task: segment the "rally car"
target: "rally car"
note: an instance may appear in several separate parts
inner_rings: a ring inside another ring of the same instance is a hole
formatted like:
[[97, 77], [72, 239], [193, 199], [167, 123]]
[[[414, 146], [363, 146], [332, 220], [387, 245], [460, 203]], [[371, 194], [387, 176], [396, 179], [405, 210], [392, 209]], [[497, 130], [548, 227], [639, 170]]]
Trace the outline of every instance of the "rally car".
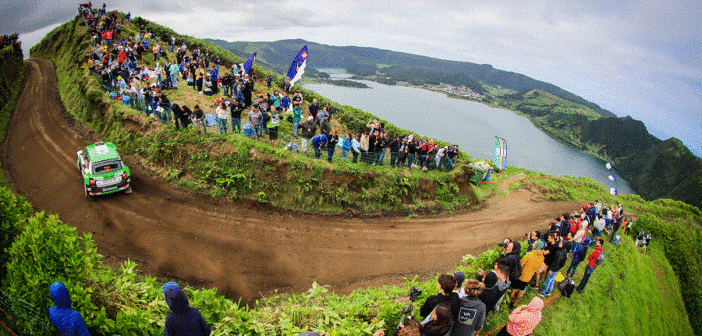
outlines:
[[108, 194], [123, 191], [127, 193], [131, 193], [131, 177], [129, 168], [123, 163], [114, 144], [107, 142], [100, 142], [92, 144], [77, 152], [77, 164], [83, 178], [84, 184], [85, 194], [88, 199], [92, 199], [94, 196]]

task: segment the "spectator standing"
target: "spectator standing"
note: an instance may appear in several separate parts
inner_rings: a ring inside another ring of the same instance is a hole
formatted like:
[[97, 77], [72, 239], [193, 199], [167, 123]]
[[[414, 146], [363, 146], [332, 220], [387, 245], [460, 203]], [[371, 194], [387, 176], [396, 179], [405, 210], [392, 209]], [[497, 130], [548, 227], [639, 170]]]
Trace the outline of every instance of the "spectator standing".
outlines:
[[601, 239], [597, 239], [595, 251], [592, 252], [588, 257], [588, 264], [585, 270], [585, 273], [582, 279], [576, 289], [577, 292], [582, 293], [586, 286], [588, 282], [590, 277], [598, 265], [597, 262], [598, 258], [603, 254], [603, 250], [602, 246], [605, 240]]
[[299, 124], [298, 128], [302, 129], [301, 136], [301, 141], [300, 152], [307, 153], [309, 146], [310, 140], [315, 136], [316, 132], [316, 125], [312, 116], [309, 116], [307, 121]]
[[593, 232], [596, 237], [599, 238], [604, 230], [606, 225], [606, 221], [601, 214], [597, 214], [597, 219], [595, 220], [594, 227], [594, 232]]
[[328, 162], [332, 163], [332, 160], [334, 152], [339, 140], [338, 133], [338, 129], [333, 129], [330, 136], [328, 136], [328, 141], [327, 145], [328, 153]]
[[361, 137], [360, 142], [361, 158], [361, 162], [368, 163], [369, 163], [369, 133], [367, 130]]
[[226, 134], [227, 132], [227, 119], [230, 113], [229, 109], [225, 102], [222, 102], [216, 107], [215, 112], [216, 114], [218, 119], [219, 129], [220, 134]]
[[171, 87], [177, 91], [178, 85], [177, 86], [178, 81], [179, 67], [167, 61], [167, 64], [170, 65], [169, 68], [169, 73], [171, 81]]
[[585, 238], [578, 246], [574, 251], [572, 256], [573, 258], [570, 266], [566, 272], [566, 276], [573, 277], [575, 273], [580, 262], [584, 260], [587, 255], [588, 248], [592, 244], [592, 240], [589, 238]]
[[[557, 242], [554, 242], [553, 246], [556, 246], [555, 253], [553, 258], [549, 258], [551, 262], [548, 265], [548, 275], [544, 289], [538, 294], [545, 296], [551, 295], [555, 282], [555, 279], [557, 275], [559, 270], [564, 266], [567, 261], [567, 256], [568, 248], [563, 246], [565, 241], [561, 240]], [[549, 250], [553, 251], [554, 249]]]
[[460, 298], [459, 307], [459, 312], [450, 335], [453, 336], [474, 336], [479, 334], [484, 325], [486, 314], [486, 308], [484, 303], [479, 300], [479, 296], [484, 289], [484, 284], [474, 279], [467, 279], [462, 287], [465, 297]]
[[315, 123], [319, 123], [318, 114], [319, 110], [319, 106], [316, 99], [313, 99], [312, 104], [309, 105], [308, 110], [309, 115], [311, 115], [314, 119]]
[[352, 162], [357, 164], [358, 160], [358, 157], [361, 151], [360, 146], [361, 148], [361, 144], [360, 141], [361, 137], [360, 133], [356, 133], [356, 135], [352, 141], [352, 152], [353, 158]]
[[319, 125], [320, 125], [320, 133], [329, 136], [331, 135], [331, 129], [332, 131], [327, 115], [324, 115]]
[[199, 65], [195, 71], [195, 80], [197, 88], [197, 90], [201, 95], [203, 92], [203, 88], [202, 90], [205, 73], [205, 71], [201, 65]]
[[522, 271], [520, 277], [512, 282], [511, 285], [512, 290], [510, 294], [510, 308], [514, 308], [516, 304], [523, 296], [527, 285], [538, 271], [543, 263], [544, 257], [542, 250], [532, 250], [525, 255], [521, 260], [520, 263]]
[[172, 52], [174, 51], [175, 40], [175, 36], [173, 35], [172, 34], [169, 40], [169, 51]]
[[165, 297], [168, 306], [171, 312], [166, 315], [164, 330], [164, 336], [209, 336], [211, 332], [209, 325], [206, 323], [198, 309], [189, 306], [188, 300], [177, 283], [173, 282], [168, 282], [162, 287], [162, 291]]
[[278, 133], [281, 116], [280, 112], [277, 110], [275, 106], [271, 105], [270, 108], [270, 113], [269, 117], [270, 119], [267, 126], [268, 128], [269, 139], [271, 143], [271, 146], [275, 146], [276, 141], [278, 138]]
[[346, 161], [347, 158], [349, 153], [352, 149], [352, 139], [353, 137], [351, 133], [348, 133], [346, 137], [343, 138], [342, 143], [342, 161]]
[[244, 109], [241, 100], [236, 100], [230, 107], [231, 116], [232, 132], [235, 133], [241, 133], [241, 115]]
[[544, 303], [542, 299], [538, 297], [534, 297], [531, 302], [527, 305], [517, 307], [510, 315], [508, 323], [496, 336], [526, 336], [531, 335], [533, 331], [540, 322], [542, 318], [542, 312], [544, 305]]
[[259, 109], [258, 109], [256, 105], [252, 105], [248, 114], [248, 120], [251, 125], [252, 129], [254, 133], [254, 137], [259, 138], [262, 134], [261, 128], [263, 116]]
[[292, 113], [293, 123], [293, 135], [294, 137], [298, 137], [298, 128], [300, 124], [302, 115], [302, 110], [300, 107], [300, 103], [296, 102], [295, 101]]
[[396, 138], [391, 141], [388, 145], [388, 146], [390, 150], [390, 166], [394, 168], [397, 167], [397, 163], [399, 158], [401, 143], [402, 141], [400, 136], [397, 136]]
[[49, 308], [49, 318], [53, 325], [57, 328], [59, 335], [64, 336], [88, 336], [90, 335], [83, 319], [79, 312], [73, 309], [72, 310], [70, 296], [66, 287], [60, 280], [50, 285], [50, 295], [55, 304], [56, 305]]
[[209, 73], [210, 77], [212, 92], [213, 95], [217, 94], [219, 85], [218, 84], [218, 67], [212, 66]]

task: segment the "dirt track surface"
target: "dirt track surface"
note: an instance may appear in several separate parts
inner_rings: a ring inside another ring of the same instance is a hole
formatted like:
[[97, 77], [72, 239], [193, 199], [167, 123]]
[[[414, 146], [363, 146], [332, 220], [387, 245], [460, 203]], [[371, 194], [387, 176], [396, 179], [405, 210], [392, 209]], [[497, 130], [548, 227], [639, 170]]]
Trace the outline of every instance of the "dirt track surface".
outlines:
[[56, 86], [56, 75], [51, 61], [40, 59], [27, 60], [27, 80], [10, 124], [3, 150], [3, 163], [17, 192], [27, 197], [37, 209], [58, 215], [62, 221], [76, 227], [79, 233], [91, 232], [100, 252], [109, 261], [135, 260], [147, 274], [184, 281], [197, 286], [216, 287], [219, 294], [248, 301], [276, 292], [305, 291], [314, 280], [342, 293], [369, 285], [401, 284], [402, 276], [447, 271], [467, 253], [477, 254], [507, 236], [522, 238], [525, 231], [543, 227], [547, 220], [565, 211], [573, 211], [580, 206], [574, 202], [534, 202], [530, 191], [517, 191], [490, 201], [481, 210], [442, 218], [386, 219], [365, 220], [301, 215], [290, 212], [255, 208], [245, 203], [232, 203], [214, 199], [163, 182], [130, 157], [124, 159], [133, 171], [134, 192], [99, 198], [92, 202], [85, 199], [74, 153], [92, 141], [79, 135], [67, 120]]

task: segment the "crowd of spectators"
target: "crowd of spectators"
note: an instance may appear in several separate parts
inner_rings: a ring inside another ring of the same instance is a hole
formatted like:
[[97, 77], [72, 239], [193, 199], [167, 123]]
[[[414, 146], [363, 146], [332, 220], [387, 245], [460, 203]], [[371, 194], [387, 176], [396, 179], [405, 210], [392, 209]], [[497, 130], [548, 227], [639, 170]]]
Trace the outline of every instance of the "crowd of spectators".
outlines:
[[[458, 145], [438, 146], [432, 140], [412, 135], [390, 137], [384, 123], [372, 118], [367, 124], [364, 132], [342, 134], [339, 130], [331, 126], [334, 112], [329, 104], [322, 106], [314, 99], [307, 106], [299, 90], [290, 95], [290, 83], [284, 80], [280, 85], [281, 89], [265, 94], [254, 89], [256, 75], [254, 70], [247, 74], [242, 64], [234, 64], [224, 67], [217, 55], [213, 56], [210, 51], [191, 48], [174, 36], [165, 41], [160, 40], [149, 31], [142, 29], [132, 38], [121, 36], [121, 27], [129, 24], [130, 14], [121, 17], [117, 11], [108, 12], [105, 5], [98, 9], [89, 3], [80, 5], [80, 12], [91, 37], [91, 52], [84, 62], [100, 80], [107, 91], [117, 98], [148, 115], [165, 123], [173, 123], [178, 130], [191, 126], [206, 132], [208, 127], [217, 126], [220, 134], [228, 134], [230, 127], [232, 133], [243, 133], [257, 139], [267, 139], [275, 147], [281, 134], [279, 127], [286, 121], [292, 125], [292, 136], [289, 148], [306, 155], [312, 146], [315, 158], [325, 157], [330, 163], [339, 146], [342, 161], [346, 161], [351, 153], [353, 163], [361, 162], [370, 165], [388, 165], [395, 168], [451, 171], [459, 155]], [[189, 87], [206, 96], [217, 95], [222, 88], [222, 96], [208, 106], [195, 105], [192, 109], [185, 102], [179, 103], [171, 100], [165, 91], [182, 89]], [[144, 61], [145, 57], [153, 58], [154, 68], [146, 68]], [[272, 78], [266, 78], [266, 86], [272, 87]]]
[[[622, 206], [608, 206], [598, 201], [584, 205], [577, 214], [564, 214], [555, 218], [544, 233], [534, 231], [527, 234], [526, 254], [522, 257], [520, 242], [507, 238], [498, 245], [503, 249], [491, 271], [478, 270], [475, 278], [467, 279], [463, 272], [439, 275], [437, 282], [438, 294], [429, 296], [419, 310], [422, 321], [412, 321], [402, 326], [399, 335], [436, 335], [469, 336], [479, 335], [484, 326], [486, 317], [506, 305], [512, 311], [507, 322], [495, 335], [504, 336], [529, 336], [541, 321], [545, 298], [552, 294], [558, 273], [571, 259], [571, 266], [557, 288], [568, 298], [574, 290], [582, 294], [593, 272], [604, 260], [604, 239], [599, 237], [604, 233], [610, 235], [610, 243], [620, 244], [620, 237], [616, 234], [619, 228], [631, 227], [632, 219], [625, 219]], [[576, 288], [573, 277], [580, 261], [588, 262], [583, 275]], [[517, 305], [528, 288], [538, 292], [527, 305]], [[637, 246], [646, 240], [642, 232], [637, 237]], [[601, 229], [596, 228], [598, 220], [604, 223]], [[383, 331], [375, 335], [384, 335]], [[503, 303], [506, 298], [509, 303]]]
[[13, 33], [15, 34], [7, 35], [0, 35], [0, 49], [2, 49], [17, 42], [19, 38], [17, 33]]

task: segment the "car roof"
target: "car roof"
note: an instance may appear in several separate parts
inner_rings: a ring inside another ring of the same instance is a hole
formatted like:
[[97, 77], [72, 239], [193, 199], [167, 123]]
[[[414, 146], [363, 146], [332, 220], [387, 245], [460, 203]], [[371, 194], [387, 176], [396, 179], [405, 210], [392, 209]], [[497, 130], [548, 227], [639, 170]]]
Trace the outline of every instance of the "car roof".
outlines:
[[115, 145], [111, 143], [98, 143], [94, 144], [88, 145], [85, 149], [88, 155], [90, 161], [94, 162], [98, 162], [102, 161], [109, 160], [119, 159], [119, 155], [117, 149]]

